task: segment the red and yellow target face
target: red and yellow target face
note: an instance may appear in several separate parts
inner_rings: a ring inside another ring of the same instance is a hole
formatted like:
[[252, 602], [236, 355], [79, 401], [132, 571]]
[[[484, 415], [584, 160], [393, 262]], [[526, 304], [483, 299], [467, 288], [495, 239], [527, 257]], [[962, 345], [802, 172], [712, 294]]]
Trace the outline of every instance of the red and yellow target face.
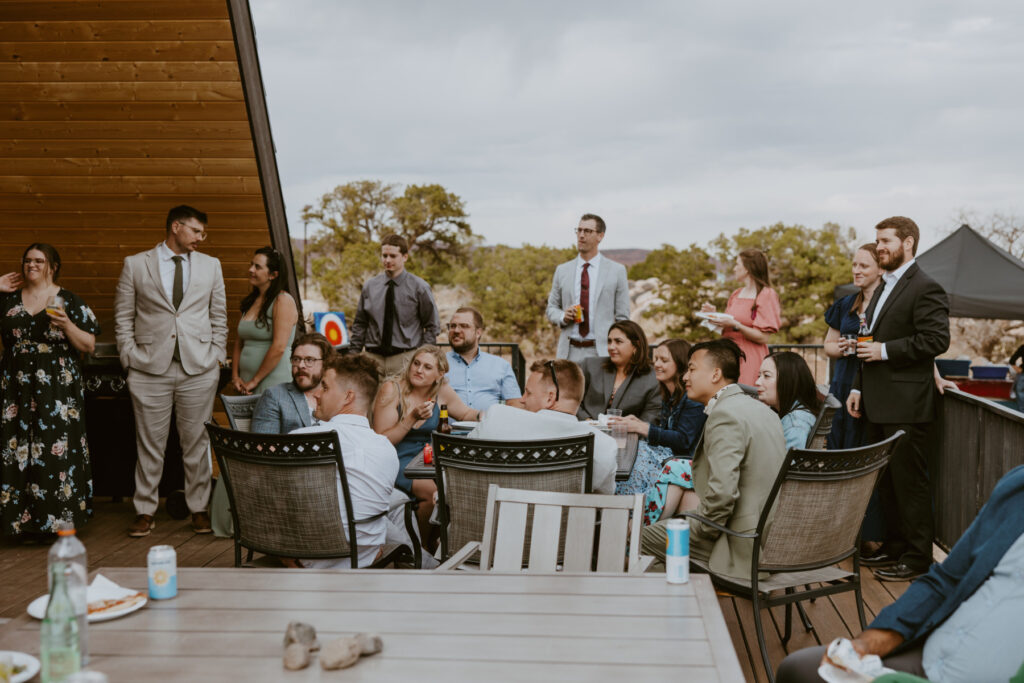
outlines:
[[349, 342], [348, 332], [345, 323], [344, 313], [335, 312], [315, 313], [315, 322], [316, 330], [325, 336], [334, 347], [345, 345]]

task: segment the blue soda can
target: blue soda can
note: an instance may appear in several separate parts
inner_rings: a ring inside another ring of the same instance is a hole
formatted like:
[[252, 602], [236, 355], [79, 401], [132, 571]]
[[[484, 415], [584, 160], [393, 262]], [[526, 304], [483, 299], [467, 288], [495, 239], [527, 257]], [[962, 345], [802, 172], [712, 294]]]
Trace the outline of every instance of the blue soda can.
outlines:
[[668, 521], [666, 529], [667, 533], [666, 550], [666, 579], [668, 583], [677, 584], [687, 583], [689, 579], [689, 536], [690, 528], [688, 520], [679, 518], [674, 518]]
[[176, 553], [172, 545], [158, 545], [150, 548], [147, 556], [148, 574], [148, 590], [150, 599], [157, 600], [174, 598], [177, 594], [177, 578]]

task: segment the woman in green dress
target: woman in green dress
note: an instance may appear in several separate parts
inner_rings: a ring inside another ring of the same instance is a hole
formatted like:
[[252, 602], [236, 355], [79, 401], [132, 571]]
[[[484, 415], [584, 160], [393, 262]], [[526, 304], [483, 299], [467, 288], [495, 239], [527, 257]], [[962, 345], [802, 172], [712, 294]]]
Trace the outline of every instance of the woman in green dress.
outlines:
[[294, 337], [297, 318], [297, 308], [294, 300], [284, 288], [286, 280], [286, 266], [284, 256], [269, 246], [257, 250], [250, 263], [248, 280], [254, 289], [241, 301], [242, 318], [239, 323], [232, 358], [232, 385], [241, 394], [261, 393], [268, 388], [291, 380], [290, 361], [287, 354]]
[[21, 276], [11, 273], [0, 277], [0, 339], [4, 345], [0, 371], [0, 526], [3, 535], [34, 541], [53, 537], [58, 520], [71, 521], [78, 529], [91, 517], [92, 488], [90, 459], [85, 427], [83, 386], [78, 357], [81, 352], [93, 352], [99, 328], [92, 310], [78, 296], [56, 284], [61, 265], [58, 251], [48, 244], [34, 243], [24, 251]]

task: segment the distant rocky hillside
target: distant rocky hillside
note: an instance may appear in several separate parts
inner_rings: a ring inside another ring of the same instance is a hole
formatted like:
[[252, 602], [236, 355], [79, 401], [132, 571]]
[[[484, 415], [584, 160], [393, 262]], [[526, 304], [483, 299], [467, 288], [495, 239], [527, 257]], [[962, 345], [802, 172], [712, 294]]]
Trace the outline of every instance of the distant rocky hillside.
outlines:
[[636, 264], [644, 261], [651, 250], [639, 249], [602, 249], [601, 253], [612, 260], [622, 264], [628, 268]]

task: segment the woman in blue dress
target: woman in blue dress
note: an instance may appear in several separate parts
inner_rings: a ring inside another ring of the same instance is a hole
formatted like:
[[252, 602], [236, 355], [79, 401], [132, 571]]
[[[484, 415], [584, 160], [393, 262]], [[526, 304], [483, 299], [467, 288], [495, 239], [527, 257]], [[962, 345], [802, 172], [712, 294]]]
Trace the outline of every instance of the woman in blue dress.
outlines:
[[609, 419], [610, 423], [618, 422], [624, 425], [628, 432], [637, 433], [640, 437], [637, 457], [629, 479], [616, 485], [616, 495], [629, 495], [646, 492], [653, 487], [662, 471], [665, 460], [675, 457], [691, 458], [693, 449], [702, 430], [706, 418], [703, 405], [688, 398], [681, 378], [686, 371], [690, 343], [681, 339], [671, 339], [658, 345], [654, 352], [654, 365], [655, 377], [658, 381], [662, 402], [659, 414], [653, 423], [648, 423], [633, 415]]
[[418, 499], [417, 515], [422, 539], [426, 539], [437, 486], [432, 479], [409, 480], [404, 473], [405, 468], [431, 439], [431, 434], [440, 424], [440, 404], [445, 404], [452, 420], [479, 420], [481, 413], [465, 405], [445, 378], [449, 368], [445, 353], [436, 346], [426, 345], [419, 348], [409, 361], [401, 375], [391, 377], [382, 384], [375, 402], [373, 417], [373, 429], [385, 436], [395, 445], [400, 465], [395, 486]]
[[843, 339], [842, 335], [856, 335], [859, 328], [859, 315], [864, 313], [882, 277], [874, 242], [860, 246], [854, 255], [852, 268], [854, 283], [861, 291], [839, 299], [825, 312], [825, 319], [829, 327], [824, 344], [826, 355], [836, 360], [833, 378], [829, 389], [830, 393], [838, 399], [842, 406], [835, 414], [831, 431], [827, 440], [827, 449], [853, 448], [863, 445], [864, 433], [864, 419], [851, 417], [845, 407], [858, 366], [856, 355], [845, 355], [848, 348], [852, 348], [848, 340]]

